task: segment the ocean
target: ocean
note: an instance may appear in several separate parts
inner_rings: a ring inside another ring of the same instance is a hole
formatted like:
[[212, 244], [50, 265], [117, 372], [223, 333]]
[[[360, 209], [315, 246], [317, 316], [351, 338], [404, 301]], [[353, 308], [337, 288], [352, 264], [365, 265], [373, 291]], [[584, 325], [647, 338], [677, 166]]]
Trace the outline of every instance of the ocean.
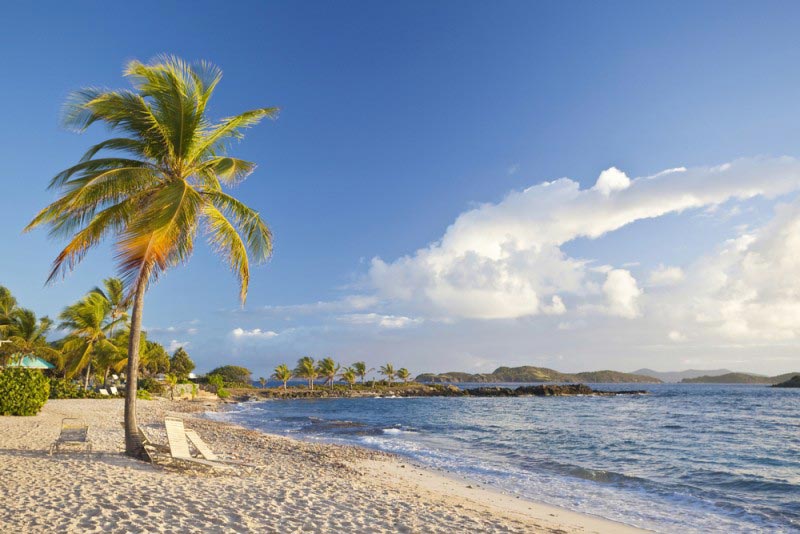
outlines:
[[414, 398], [279, 400], [242, 403], [208, 417], [234, 422], [251, 428], [301, 439], [354, 444], [399, 454], [425, 465], [458, 474], [509, 493], [665, 533], [800, 532], [800, 390], [747, 385], [649, 384], [593, 384], [594, 389], [647, 389], [651, 395], [626, 395], [614, 397]]

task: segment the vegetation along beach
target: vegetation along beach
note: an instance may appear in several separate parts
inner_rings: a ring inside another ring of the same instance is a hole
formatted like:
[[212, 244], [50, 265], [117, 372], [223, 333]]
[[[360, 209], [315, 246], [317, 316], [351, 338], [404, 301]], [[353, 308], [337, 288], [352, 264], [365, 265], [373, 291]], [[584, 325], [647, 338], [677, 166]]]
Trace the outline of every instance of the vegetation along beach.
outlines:
[[798, 3], [700, 3], [407, 1], [402, 3], [297, 1], [70, 3], [46, 1], [5, 5], [1, 48], [0, 137], [4, 149], [0, 198], [0, 533], [297, 533], [788, 534], [800, 532], [800, 109]]

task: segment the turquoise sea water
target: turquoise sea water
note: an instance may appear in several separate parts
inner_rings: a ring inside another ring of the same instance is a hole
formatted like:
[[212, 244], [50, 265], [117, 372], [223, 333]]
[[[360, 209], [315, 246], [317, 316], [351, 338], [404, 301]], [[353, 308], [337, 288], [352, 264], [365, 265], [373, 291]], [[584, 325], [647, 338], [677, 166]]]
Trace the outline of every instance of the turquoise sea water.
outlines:
[[[754, 386], [662, 384], [645, 386], [651, 396], [523, 398], [393, 398], [269, 401], [238, 404], [227, 412], [209, 415], [261, 430], [306, 439], [355, 444], [401, 454], [430, 466], [445, 469], [525, 497], [663, 532], [800, 532], [800, 390]], [[639, 389], [642, 385], [592, 385], [597, 389]]]

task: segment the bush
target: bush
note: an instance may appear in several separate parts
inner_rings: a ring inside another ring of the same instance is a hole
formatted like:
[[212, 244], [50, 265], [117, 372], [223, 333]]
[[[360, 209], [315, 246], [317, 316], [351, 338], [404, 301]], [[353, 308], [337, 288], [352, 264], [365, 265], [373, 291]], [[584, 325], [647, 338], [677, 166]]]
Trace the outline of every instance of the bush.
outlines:
[[50, 378], [50, 386], [49, 399], [70, 399], [85, 398], [85, 393], [83, 389], [71, 381], [61, 378]]
[[139, 391], [143, 390], [157, 396], [162, 396], [164, 392], [164, 388], [163, 384], [152, 378], [143, 378], [138, 380], [138, 389]]
[[237, 386], [252, 387], [251, 376], [252, 372], [248, 369], [240, 366], [227, 365], [215, 369], [208, 373], [209, 378], [214, 375], [220, 376], [224, 382], [224, 386]]
[[20, 368], [12, 368], [0, 371], [0, 415], [32, 416], [37, 414], [48, 399], [50, 390], [50, 382], [39, 370]]
[[222, 375], [216, 374], [212, 374], [207, 376], [207, 380], [209, 385], [213, 386], [218, 397], [222, 399], [228, 398], [230, 396], [230, 392], [223, 387], [224, 384]]
[[144, 389], [138, 389], [137, 392], [137, 399], [146, 400], [152, 400], [152, 396], [151, 396], [150, 392]]

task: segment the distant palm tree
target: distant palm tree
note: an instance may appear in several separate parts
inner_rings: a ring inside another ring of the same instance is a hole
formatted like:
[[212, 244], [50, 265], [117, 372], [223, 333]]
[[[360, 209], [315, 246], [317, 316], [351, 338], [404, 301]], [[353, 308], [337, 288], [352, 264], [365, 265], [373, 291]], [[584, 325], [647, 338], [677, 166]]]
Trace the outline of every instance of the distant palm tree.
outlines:
[[259, 380], [260, 386], [261, 384], [261, 389], [265, 389], [267, 381], [268, 380], [264, 377], [260, 377]]
[[71, 378], [80, 371], [86, 369], [84, 388], [88, 389], [89, 378], [93, 361], [101, 352], [110, 351], [115, 351], [116, 347], [107, 339], [108, 326], [107, 319], [110, 314], [110, 306], [107, 300], [95, 293], [90, 293], [76, 303], [65, 308], [60, 315], [60, 328], [69, 331], [69, 335], [63, 346], [63, 350], [68, 360], [66, 377]]
[[356, 375], [361, 378], [361, 383], [363, 384], [368, 373], [375, 370], [374, 368], [367, 369], [366, 363], [362, 361], [358, 361], [360, 362], [356, 362], [351, 366]]
[[[133, 301], [125, 409], [126, 454], [141, 457], [143, 450], [137, 434], [136, 401], [139, 347], [144, 296], [150, 284], [171, 267], [184, 263], [190, 258], [198, 230], [203, 226], [213, 249], [222, 255], [240, 280], [240, 300], [245, 301], [250, 276], [248, 252], [259, 262], [271, 255], [271, 233], [259, 214], [222, 190], [222, 185], [233, 186], [247, 177], [256, 167], [253, 163], [224, 155], [229, 140], [242, 138], [242, 130], [277, 114], [277, 108], [259, 108], [212, 123], [207, 114], [207, 105], [221, 77], [221, 70], [206, 62], [191, 65], [175, 57], [160, 57], [148, 65], [131, 60], [123, 73], [133, 84], [133, 90], [113, 91], [89, 88], [74, 93], [68, 102], [65, 123], [81, 132], [98, 121], [121, 134], [92, 146], [77, 164], [59, 173], [49, 184], [61, 197], [38, 213], [25, 230], [47, 224], [54, 235], [69, 237], [69, 242], [55, 260], [48, 281], [74, 268], [92, 247], [108, 236], [114, 240], [121, 276], [128, 289], [127, 298]], [[125, 156], [95, 157], [103, 151], [123, 152]]]
[[401, 379], [404, 383], [407, 383], [410, 377], [410, 372], [405, 368], [400, 368], [397, 372], [397, 378]]
[[110, 321], [109, 337], [113, 337], [117, 326], [126, 324], [128, 317], [128, 303], [125, 298], [124, 284], [121, 279], [112, 277], [103, 280], [103, 288], [95, 287], [91, 292], [96, 293], [106, 299], [110, 306], [109, 323]]
[[272, 377], [282, 382], [284, 391], [287, 389], [287, 383], [293, 376], [293, 372], [289, 369], [287, 365], [281, 364], [275, 368]]
[[332, 390], [335, 378], [340, 370], [341, 366], [335, 362], [332, 358], [328, 357], [319, 361], [317, 365], [317, 370], [320, 376], [325, 377], [325, 384], [329, 386]]
[[340, 375], [340, 376], [349, 386], [350, 390], [352, 390], [353, 386], [356, 381], [356, 377], [357, 377], [356, 373], [354, 369], [350, 367], [344, 369]]
[[307, 379], [310, 390], [313, 391], [314, 386], [314, 382], [319, 375], [314, 359], [308, 355], [299, 359], [293, 374], [298, 377]]
[[387, 363], [386, 365], [380, 367], [379, 373], [386, 376], [389, 385], [391, 385], [393, 380], [396, 375], [396, 371], [391, 363]]
[[174, 400], [174, 389], [178, 382], [177, 376], [173, 374], [165, 374], [165, 381], [169, 387], [171, 400]]

